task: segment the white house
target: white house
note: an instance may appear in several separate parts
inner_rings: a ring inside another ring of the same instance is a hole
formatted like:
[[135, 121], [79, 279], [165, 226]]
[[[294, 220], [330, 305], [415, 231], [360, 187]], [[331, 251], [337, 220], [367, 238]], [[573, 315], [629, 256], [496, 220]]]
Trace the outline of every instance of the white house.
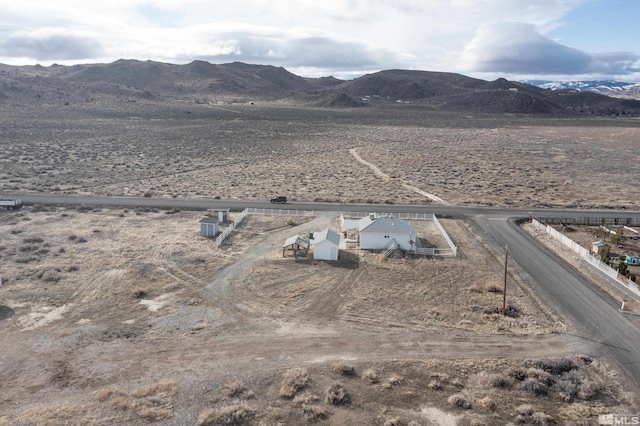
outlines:
[[415, 251], [417, 236], [416, 230], [410, 222], [403, 220], [391, 215], [384, 216], [363, 218], [360, 230], [360, 249], [382, 250], [388, 247], [392, 240], [395, 240], [398, 247], [406, 251]]
[[314, 249], [313, 254], [313, 258], [319, 260], [338, 260], [339, 250], [341, 235], [337, 232], [331, 229], [328, 229], [315, 233], [312, 241]]

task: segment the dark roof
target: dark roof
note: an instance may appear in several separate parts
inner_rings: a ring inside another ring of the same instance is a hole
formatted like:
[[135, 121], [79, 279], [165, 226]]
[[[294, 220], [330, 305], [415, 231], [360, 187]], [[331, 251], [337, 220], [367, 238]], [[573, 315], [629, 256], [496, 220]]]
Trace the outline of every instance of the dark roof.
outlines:
[[205, 217], [200, 220], [200, 223], [208, 223], [212, 224], [214, 223], [218, 223], [218, 218], [216, 217]]

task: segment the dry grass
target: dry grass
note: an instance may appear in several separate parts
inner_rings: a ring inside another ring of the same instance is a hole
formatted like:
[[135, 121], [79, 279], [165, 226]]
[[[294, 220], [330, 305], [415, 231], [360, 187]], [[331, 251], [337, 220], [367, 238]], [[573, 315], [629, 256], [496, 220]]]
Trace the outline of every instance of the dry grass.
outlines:
[[438, 391], [443, 389], [443, 385], [442, 382], [438, 379], [434, 379], [429, 382], [427, 386], [429, 389]]
[[[59, 426], [72, 424], [95, 425], [103, 425], [114, 419], [109, 416], [102, 416], [95, 413], [95, 407], [83, 404], [79, 405], [66, 401], [62, 401], [57, 404], [47, 404], [26, 410], [20, 418], [27, 424], [32, 424], [52, 426]], [[10, 417], [0, 416], [0, 425], [5, 426], [12, 426], [19, 423]]]
[[497, 404], [495, 400], [488, 396], [485, 396], [477, 401], [479, 406], [484, 409], [489, 411], [493, 411], [497, 409]]
[[200, 414], [198, 418], [198, 426], [223, 425], [234, 425], [239, 426], [249, 424], [256, 414], [255, 411], [243, 405], [232, 405], [213, 409], [209, 409]]
[[231, 381], [233, 382], [228, 382], [223, 385], [223, 390], [224, 394], [230, 397], [240, 396], [246, 389], [243, 381]]
[[283, 398], [293, 398], [297, 392], [307, 386], [310, 380], [308, 372], [306, 368], [295, 368], [287, 370], [283, 373], [283, 377], [280, 388], [279, 395]]
[[347, 364], [343, 362], [334, 362], [331, 366], [332, 371], [335, 373], [347, 376], [352, 376], [356, 374], [354, 366], [350, 364]]
[[325, 400], [328, 404], [337, 405], [346, 405], [351, 402], [351, 398], [349, 394], [344, 387], [342, 383], [338, 382], [334, 382], [326, 389], [325, 394]]
[[99, 391], [96, 395], [96, 400], [102, 404], [106, 404], [116, 410], [121, 410], [129, 413], [139, 418], [152, 420], [155, 421], [170, 418], [173, 414], [173, 399], [178, 390], [176, 383], [172, 381], [161, 381], [146, 386], [135, 389], [131, 392], [127, 392], [120, 389], [109, 388]]
[[511, 387], [512, 383], [510, 379], [506, 376], [500, 373], [496, 374], [488, 375], [487, 380], [490, 385], [495, 388], [507, 389]]
[[472, 404], [468, 397], [462, 394], [457, 393], [457, 394], [450, 395], [447, 399], [447, 401], [450, 405], [461, 408], [466, 409], [470, 409], [472, 406]]
[[370, 368], [362, 372], [361, 376], [364, 381], [370, 384], [375, 384], [379, 383], [381, 379], [380, 374], [377, 370]]
[[324, 420], [330, 416], [331, 412], [325, 407], [315, 404], [310, 405], [303, 405], [303, 415], [305, 419], [310, 422], [314, 422]]

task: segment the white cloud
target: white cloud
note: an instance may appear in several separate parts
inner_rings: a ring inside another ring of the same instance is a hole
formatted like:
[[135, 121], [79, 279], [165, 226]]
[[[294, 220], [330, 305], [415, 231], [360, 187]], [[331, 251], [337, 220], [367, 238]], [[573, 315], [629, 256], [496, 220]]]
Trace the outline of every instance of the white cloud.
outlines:
[[8, 34], [4, 39], [0, 40], [0, 56], [5, 57], [14, 56], [19, 57], [36, 58], [48, 60], [76, 60], [93, 58], [101, 55], [101, 46], [99, 42], [86, 35], [71, 33], [63, 29], [57, 28], [43, 28], [33, 31], [18, 31]]
[[554, 41], [545, 35], [564, 24], [563, 19], [571, 9], [591, 0], [304, 0], [111, 0], [107, 2], [87, 2], [83, 0], [4, 0], [0, 5], [0, 61], [11, 63], [45, 63], [105, 62], [123, 58], [132, 58], [184, 63], [198, 58], [214, 62], [239, 61], [277, 65], [307, 75], [355, 76], [382, 69], [400, 68], [458, 72], [469, 74], [489, 71], [505, 75], [554, 73], [565, 75], [609, 70], [627, 74], [638, 68], [637, 54], [592, 55]]
[[465, 49], [463, 56], [465, 62], [471, 71], [484, 72], [499, 72], [521, 74], [576, 74], [584, 72], [592, 60], [590, 56], [582, 51], [565, 46], [550, 39], [538, 33], [534, 25], [522, 23], [501, 23], [482, 26], [477, 32], [474, 38]]
[[539, 33], [536, 27], [531, 24], [509, 22], [481, 26], [472, 41], [465, 48], [462, 57], [464, 68], [470, 71], [482, 73], [497, 73], [533, 76], [547, 75], [564, 76], [612, 76], [632, 76], [640, 71], [640, 55], [624, 52], [600, 54], [591, 54], [566, 46]]
[[627, 52], [609, 52], [611, 53], [592, 54], [593, 59], [587, 68], [587, 72], [594, 73], [601, 75], [628, 75], [634, 73], [640, 73], [640, 55], [638, 54]]

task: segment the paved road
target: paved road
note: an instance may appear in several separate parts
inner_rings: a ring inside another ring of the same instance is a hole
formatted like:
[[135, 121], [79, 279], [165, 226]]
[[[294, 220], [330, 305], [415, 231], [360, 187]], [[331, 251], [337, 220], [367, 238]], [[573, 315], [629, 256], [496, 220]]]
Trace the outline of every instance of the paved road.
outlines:
[[[218, 208], [243, 209], [247, 207], [264, 208], [282, 208], [323, 211], [396, 212], [424, 212], [467, 219], [472, 223], [476, 230], [498, 254], [504, 253], [504, 247], [508, 245], [512, 261], [532, 279], [531, 285], [540, 297], [569, 321], [572, 339], [578, 338], [590, 343], [593, 354], [610, 356], [640, 388], [640, 330], [628, 317], [618, 311], [618, 301], [613, 301], [596, 288], [591, 283], [517, 226], [513, 218], [526, 217], [529, 211], [522, 209], [463, 207], [430, 205], [416, 206], [331, 204], [313, 203], [289, 203], [285, 205], [274, 205], [269, 203], [219, 200], [168, 199], [109, 197], [89, 197], [21, 194], [12, 196], [21, 198], [25, 204], [80, 204], [110, 206], [196, 209]], [[537, 216], [548, 215], [570, 217], [629, 217], [640, 218], [640, 212], [622, 211], [599, 211], [551, 209], [533, 209], [532, 213]]]
[[581, 338], [590, 343], [590, 353], [597, 355], [609, 355], [628, 375], [635, 383], [637, 387], [640, 383], [640, 328], [632, 322], [632, 318], [619, 312], [619, 302], [615, 301], [598, 289], [565, 262], [561, 260], [517, 225], [514, 220], [496, 216], [476, 215], [472, 219], [477, 231], [494, 249], [503, 250], [508, 244], [510, 257], [528, 276], [533, 278], [531, 285], [540, 297], [568, 321], [572, 336]]
[[61, 204], [133, 207], [178, 208], [194, 210], [202, 210], [220, 208], [229, 208], [240, 211], [245, 208], [276, 208], [306, 210], [394, 213], [398, 212], [409, 213], [434, 213], [439, 215], [464, 218], [476, 215], [482, 215], [506, 217], [526, 217], [529, 212], [537, 216], [590, 217], [629, 217], [640, 218], [640, 212], [634, 211], [590, 210], [562, 209], [537, 209], [476, 207], [444, 206], [435, 204], [413, 205], [361, 204], [302, 203], [272, 204], [268, 202], [242, 201], [236, 200], [160, 198], [104, 197], [61, 195], [29, 194], [15, 194], [3, 193], [0, 197], [22, 199], [25, 204]]

